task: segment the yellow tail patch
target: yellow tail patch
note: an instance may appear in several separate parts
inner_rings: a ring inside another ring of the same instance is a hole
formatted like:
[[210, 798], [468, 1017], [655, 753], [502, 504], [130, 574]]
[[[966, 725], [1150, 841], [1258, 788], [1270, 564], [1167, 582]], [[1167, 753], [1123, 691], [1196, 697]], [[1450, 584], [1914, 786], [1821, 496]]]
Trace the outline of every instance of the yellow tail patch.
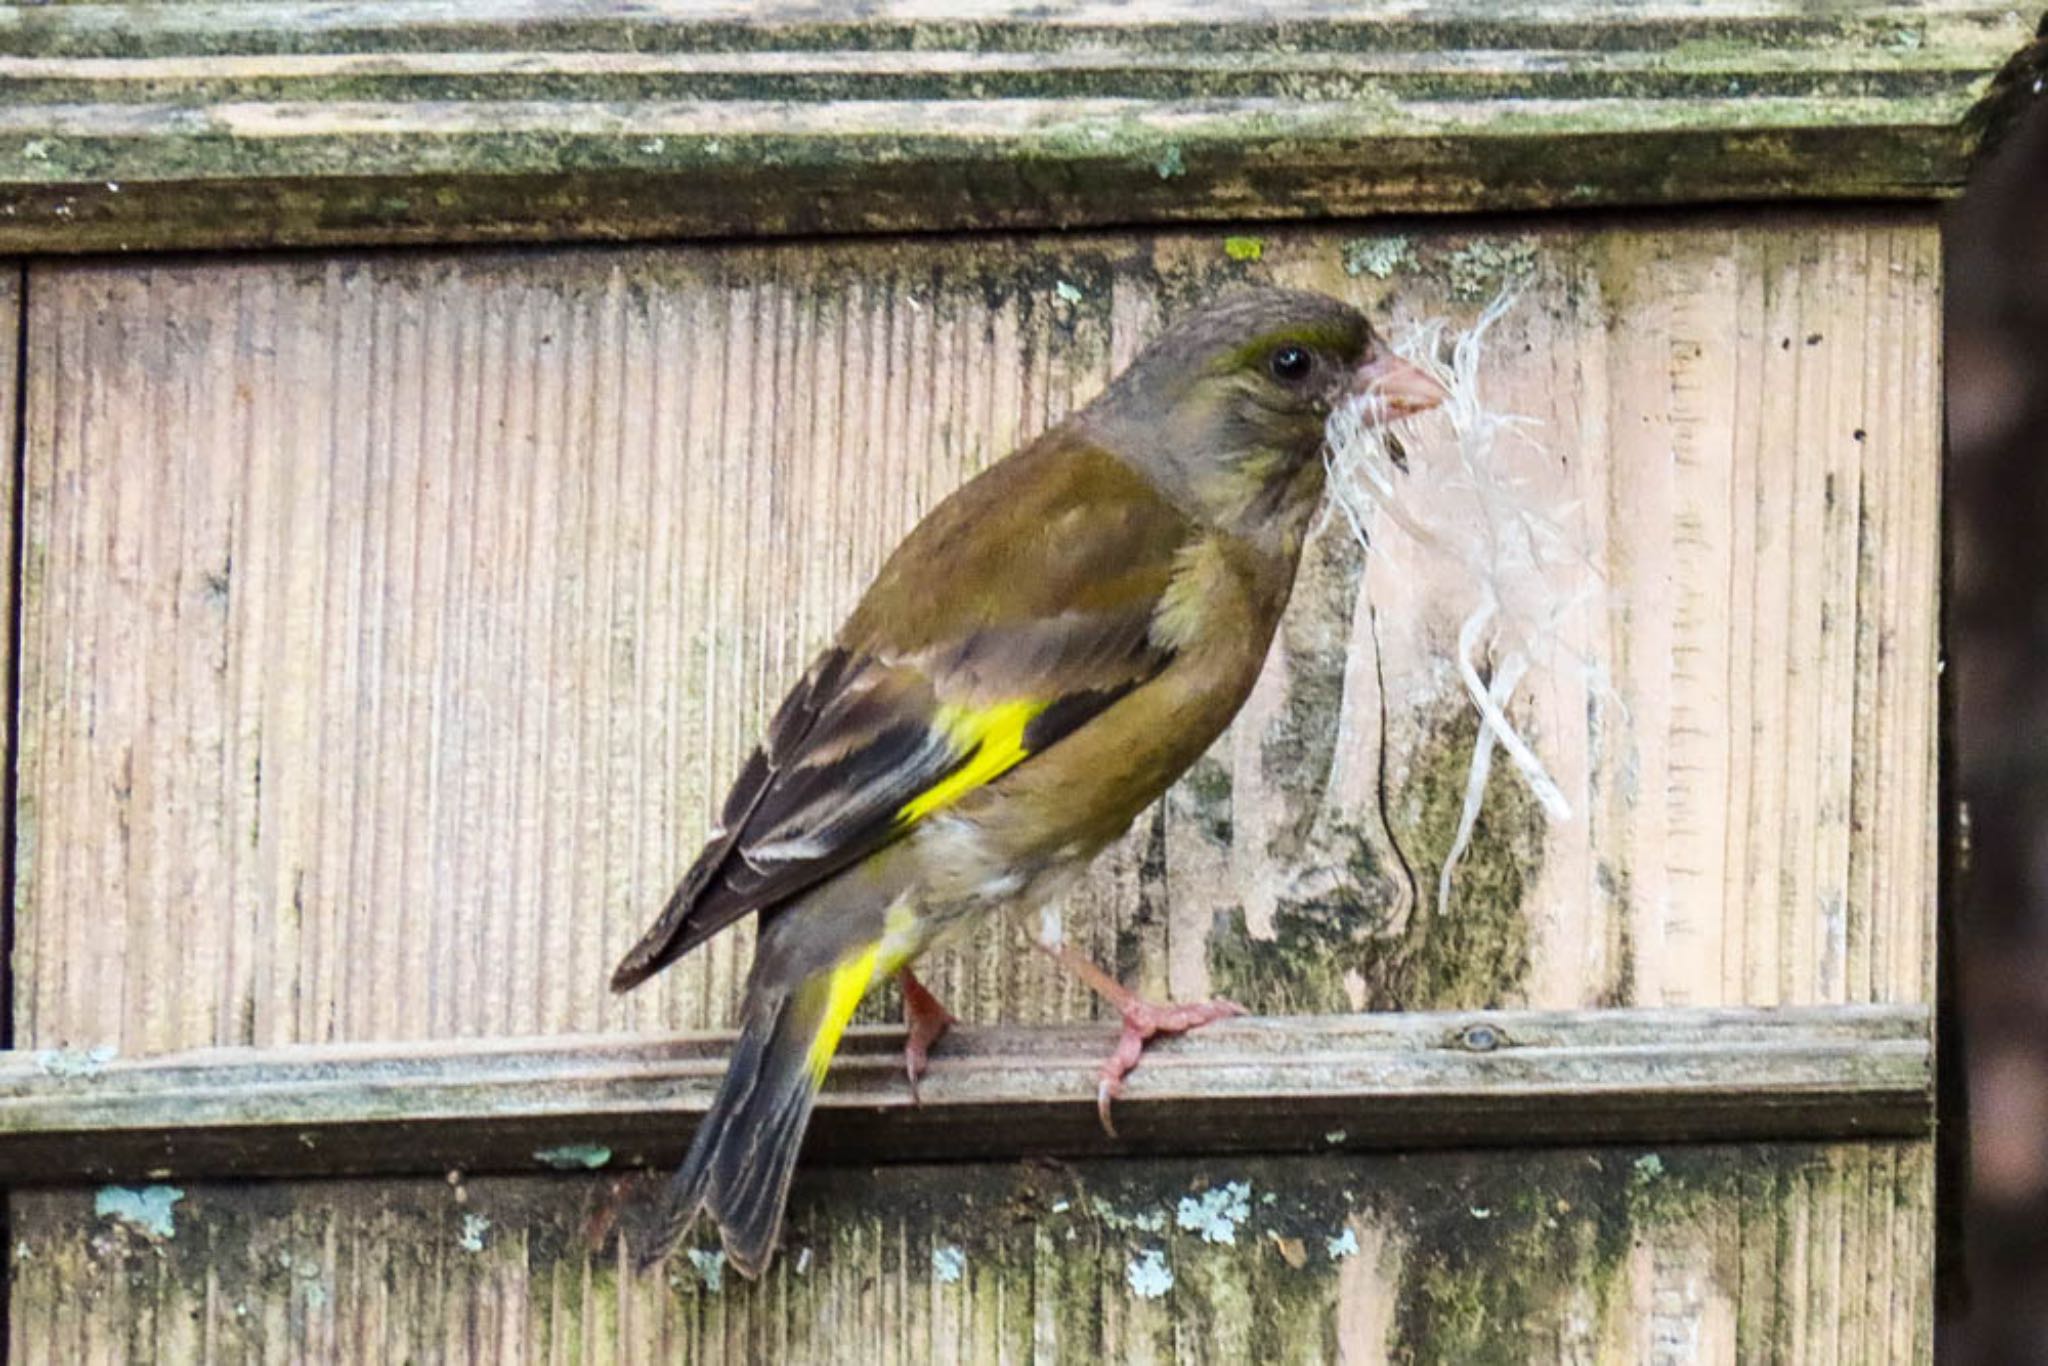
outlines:
[[827, 996], [820, 1023], [805, 1058], [815, 1085], [821, 1085], [853, 1013], [874, 983], [904, 967], [920, 946], [917, 917], [906, 902], [890, 906], [885, 918], [885, 937], [832, 967], [823, 988]]
[[969, 754], [966, 764], [905, 804], [896, 815], [899, 824], [908, 825], [955, 802], [970, 791], [993, 780], [1028, 756], [1023, 741], [1029, 724], [1046, 709], [1048, 703], [1032, 700], [1012, 700], [981, 708], [943, 706], [934, 716], [933, 726], [944, 733], [959, 752]]
[[824, 1013], [807, 1055], [807, 1063], [815, 1084], [821, 1084], [849, 1021], [875, 978], [880, 949], [879, 943], [835, 965], [826, 985], [827, 997]]

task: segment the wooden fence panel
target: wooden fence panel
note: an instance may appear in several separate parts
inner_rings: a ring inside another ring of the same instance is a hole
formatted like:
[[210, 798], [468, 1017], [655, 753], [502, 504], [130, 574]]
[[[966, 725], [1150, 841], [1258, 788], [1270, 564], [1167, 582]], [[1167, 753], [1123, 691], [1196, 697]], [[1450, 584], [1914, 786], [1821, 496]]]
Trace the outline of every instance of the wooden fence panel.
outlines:
[[2022, 10], [1984, 0], [1817, 6], [1805, 0], [1702, 6], [1694, 0], [1605, 0], [1508, 7], [1486, 0], [1362, 7], [1307, 0], [1039, 4], [1026, 0], [884, 0], [826, 10], [804, 0], [587, 0], [567, 10], [515, 0], [439, 4], [242, 0], [234, 4], [0, 5], [0, 250], [46, 253], [470, 241], [623, 240], [1312, 219], [1392, 213], [1819, 200], [1921, 202], [1959, 188], [1980, 130], [1969, 116], [1989, 77], [2028, 34]]
[[702, 1246], [651, 1275], [632, 1274], [607, 1232], [638, 1179], [601, 1173], [551, 1177], [198, 1186], [98, 1197], [86, 1190], [15, 1193], [11, 1359], [23, 1362], [434, 1360], [497, 1362], [719, 1361], [1372, 1362], [1908, 1363], [1929, 1361], [1932, 1165], [1924, 1144], [1788, 1145], [992, 1166], [961, 1164], [811, 1171], [798, 1180], [785, 1252], [761, 1283], [747, 1284]]
[[[623, 1001], [603, 979], [685, 863], [760, 720], [922, 508], [1095, 391], [1166, 315], [1241, 278], [1335, 289], [1399, 324], [1439, 314], [1467, 324], [1496, 286], [1523, 289], [1486, 354], [1484, 392], [1538, 425], [1513, 474], [1567, 516], [1605, 582], [1561, 628], [1562, 667], [1536, 673], [1515, 711], [1574, 808], [1551, 821], [1501, 762], [1446, 911], [1434, 901], [1475, 731], [1446, 660], [1470, 597], [1384, 521], [1367, 556], [1335, 515], [1316, 538], [1267, 674], [1233, 732], [1110, 856], [1069, 912], [1073, 937], [1152, 988], [1232, 993], [1259, 1012], [1626, 1004], [1925, 1003], [1931, 999], [1939, 458], [1937, 238], [1928, 212], [1852, 211], [1273, 232], [1227, 252], [1220, 233], [37, 265], [30, 272], [16, 1029], [21, 1045], [149, 1052], [199, 1046], [651, 1030], [725, 1023], [749, 946], [742, 929]], [[932, 974], [957, 1011], [975, 1020], [1061, 1021], [1091, 1006], [1006, 930], [992, 930]]]

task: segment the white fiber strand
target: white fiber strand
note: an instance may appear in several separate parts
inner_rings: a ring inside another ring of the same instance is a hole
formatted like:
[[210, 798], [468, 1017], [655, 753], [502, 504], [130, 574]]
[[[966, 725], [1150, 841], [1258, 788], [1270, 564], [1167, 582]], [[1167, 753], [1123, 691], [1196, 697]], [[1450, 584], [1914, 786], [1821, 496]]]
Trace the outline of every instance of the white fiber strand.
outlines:
[[1328, 465], [1332, 495], [1358, 540], [1374, 554], [1369, 530], [1378, 522], [1390, 523], [1445, 567], [1443, 580], [1465, 594], [1470, 604], [1457, 633], [1451, 664], [1479, 720], [1459, 824], [1439, 873], [1438, 908], [1447, 911], [1453, 875], [1472, 840], [1497, 746], [1506, 752], [1522, 782], [1553, 821], [1571, 820], [1571, 805], [1531, 745], [1508, 717], [1517, 690], [1532, 668], [1565, 658], [1601, 688], [1600, 670], [1560, 640], [1561, 624], [1602, 586], [1599, 569], [1564, 526], [1576, 516], [1577, 504], [1548, 507], [1502, 446], [1510, 438], [1538, 461], [1545, 456], [1525, 418], [1489, 410], [1479, 397], [1479, 369], [1486, 336], [1516, 301], [1504, 291], [1452, 345], [1448, 365], [1440, 358], [1444, 326], [1440, 320], [1419, 325], [1394, 345], [1397, 352], [1444, 384], [1448, 397], [1441, 410], [1454, 439], [1447, 449], [1422, 452], [1413, 469], [1406, 467], [1402, 446], [1370, 397], [1340, 408], [1330, 420]]
[[1497, 606], [1489, 590], [1459, 629], [1457, 665], [1466, 689], [1482, 719], [1482, 728], [1508, 752], [1531, 791], [1552, 818], [1562, 821], [1571, 819], [1570, 805], [1543, 765], [1505, 715], [1504, 708], [1521, 676], [1527, 671], [1528, 663], [1520, 651], [1511, 649], [1493, 671], [1492, 681], [1481, 680], [1475, 657], [1479, 647], [1479, 636], [1496, 613]]
[[[1438, 914], [1448, 913], [1453, 875], [1469, 846], [1483, 802], [1484, 791], [1490, 776], [1497, 733], [1492, 722], [1483, 716], [1477, 733], [1458, 826], [1440, 869], [1438, 879]], [[1496, 712], [1506, 703], [1527, 667], [1527, 662], [1518, 654], [1512, 656], [1497, 669], [1488, 691], [1488, 709]]]

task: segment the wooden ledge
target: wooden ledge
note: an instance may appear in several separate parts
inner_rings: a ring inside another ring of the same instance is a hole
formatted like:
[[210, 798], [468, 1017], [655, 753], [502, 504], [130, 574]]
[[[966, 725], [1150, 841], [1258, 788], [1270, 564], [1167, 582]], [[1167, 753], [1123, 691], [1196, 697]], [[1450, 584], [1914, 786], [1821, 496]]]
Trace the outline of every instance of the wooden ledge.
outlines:
[[[820, 1102], [811, 1155], [845, 1161], [1166, 1152], [1291, 1151], [1429, 1146], [1926, 1135], [1932, 1123], [1931, 1019], [1926, 1008], [1853, 1006], [1772, 1010], [1517, 1011], [1248, 1019], [1152, 1049], [1116, 1109], [1121, 1139], [1104, 1136], [1093, 1113], [1096, 1066], [1112, 1041], [1109, 1026], [957, 1030], [943, 1045], [915, 1105], [900, 1074], [900, 1032], [877, 1027], [853, 1031]], [[0, 1181], [15, 1184], [88, 1180], [532, 1169], [549, 1165], [672, 1163], [723, 1073], [727, 1034], [650, 1039], [588, 1037], [530, 1041], [218, 1050], [126, 1060], [78, 1052], [10, 1053], [0, 1065]]]
[[566, 9], [517, 0], [343, 6], [257, 0], [235, 4], [0, 6], [0, 250], [26, 252], [437, 241], [599, 239], [1203, 222], [1557, 206], [1940, 196], [1962, 186], [1972, 143], [1965, 115], [2029, 28], [2010, 6], [1943, 0], [1909, 9], [1760, 0], [1716, 14], [1681, 0], [1581, 0], [1506, 6], [1463, 0], [1375, 8], [1293, 0], [1247, 9], [1217, 0], [1152, 5], [886, 2], [830, 13], [812, 3], [603, 0]]

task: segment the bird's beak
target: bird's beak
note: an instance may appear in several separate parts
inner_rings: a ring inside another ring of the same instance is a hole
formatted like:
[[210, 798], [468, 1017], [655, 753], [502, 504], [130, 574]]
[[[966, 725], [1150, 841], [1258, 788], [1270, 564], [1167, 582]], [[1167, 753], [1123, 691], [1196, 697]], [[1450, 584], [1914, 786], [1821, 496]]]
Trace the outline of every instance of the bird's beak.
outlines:
[[1353, 375], [1349, 390], [1350, 395], [1366, 397], [1388, 418], [1404, 418], [1437, 407], [1450, 396], [1441, 383], [1418, 366], [1396, 355], [1382, 346], [1376, 344]]

